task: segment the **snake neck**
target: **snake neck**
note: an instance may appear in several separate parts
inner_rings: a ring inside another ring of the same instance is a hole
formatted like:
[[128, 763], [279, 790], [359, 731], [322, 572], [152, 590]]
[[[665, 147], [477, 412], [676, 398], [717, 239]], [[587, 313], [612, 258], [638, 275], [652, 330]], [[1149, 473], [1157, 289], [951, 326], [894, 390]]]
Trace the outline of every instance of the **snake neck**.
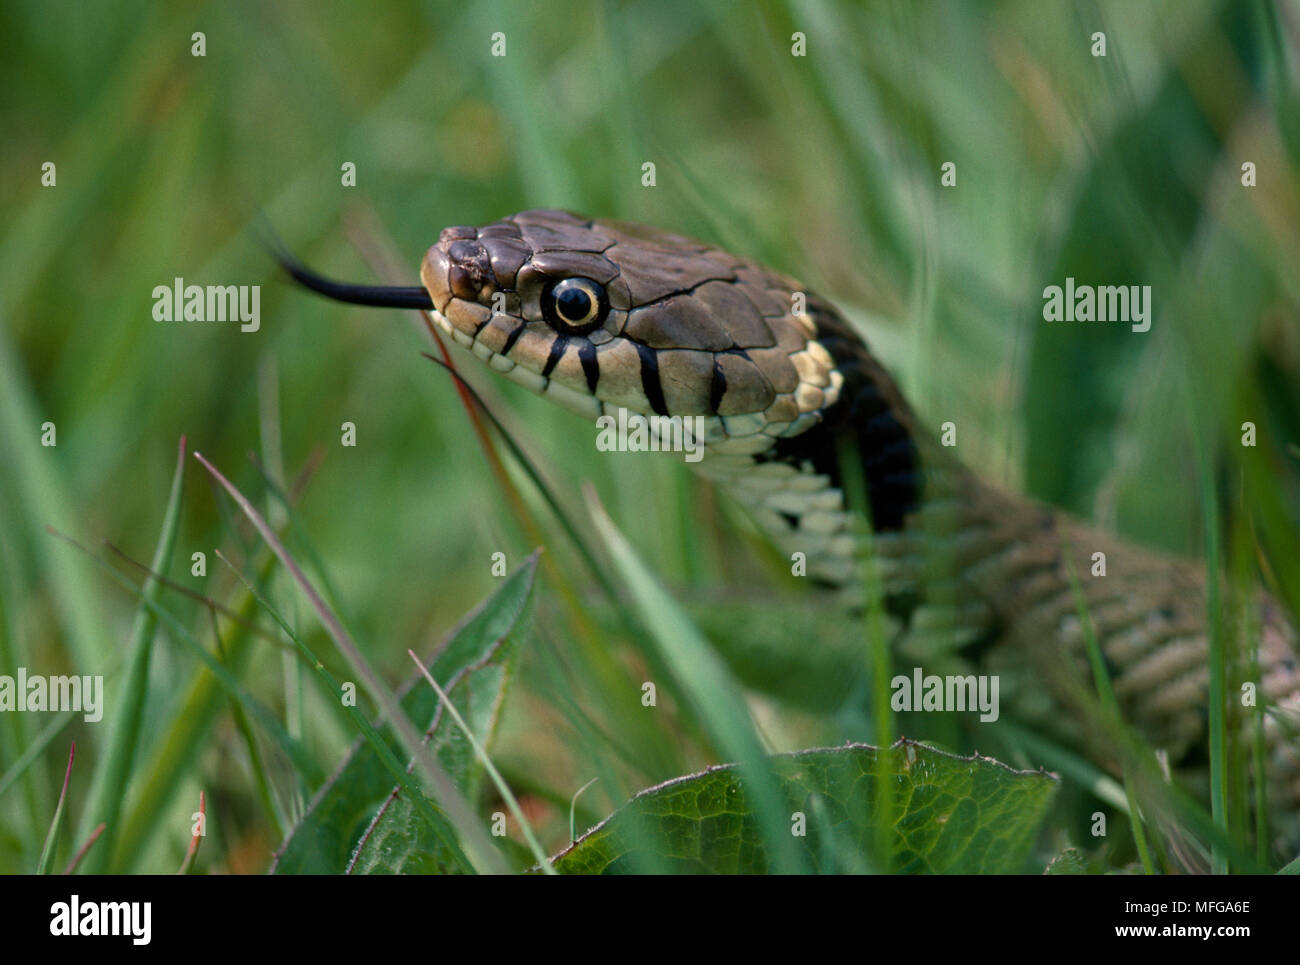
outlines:
[[[816, 583], [854, 593], [862, 588], [864, 554], [868, 553], [861, 516], [850, 510], [864, 495], [869, 528], [875, 539], [892, 543], [918, 529], [935, 508], [964, 500], [983, 489], [977, 479], [921, 425], [897, 384], [856, 333], [829, 304], [810, 294], [806, 310], [816, 329], [816, 340], [832, 359], [841, 382], [836, 402], [821, 411], [818, 423], [796, 436], [780, 438], [765, 452], [743, 456], [706, 457], [697, 468], [744, 504], [776, 545]], [[887, 587], [891, 596], [903, 597], [917, 590], [914, 573], [900, 584], [901, 572]]]

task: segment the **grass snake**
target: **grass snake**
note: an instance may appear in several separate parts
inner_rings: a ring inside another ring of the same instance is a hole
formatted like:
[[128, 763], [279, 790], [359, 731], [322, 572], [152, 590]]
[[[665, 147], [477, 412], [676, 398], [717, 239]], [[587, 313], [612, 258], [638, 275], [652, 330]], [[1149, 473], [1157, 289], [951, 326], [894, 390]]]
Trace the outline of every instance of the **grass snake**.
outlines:
[[[745, 505], [784, 554], [803, 553], [810, 578], [850, 595], [860, 589], [864, 537], [848, 506], [841, 470], [844, 451], [856, 453], [870, 518], [870, 550], [896, 646], [910, 633], [947, 631], [981, 671], [1005, 674], [1026, 718], [1069, 733], [1098, 765], [1118, 773], [1121, 756], [1095, 716], [1082, 611], [1095, 633], [1122, 717], [1193, 786], [1207, 763], [1209, 673], [1205, 566], [1133, 546], [1056, 510], [985, 483], [922, 425], [891, 377], [838, 310], [793, 279], [712, 245], [642, 225], [542, 210], [523, 212], [482, 227], [446, 227], [421, 264], [422, 288], [361, 287], [329, 282], [284, 256], [285, 267], [305, 285], [341, 301], [428, 309], [440, 328], [494, 371], [591, 420], [624, 408], [643, 415], [700, 417], [704, 457], [695, 467]], [[1279, 604], [1261, 591], [1250, 609], [1255, 676], [1243, 662], [1229, 679], [1253, 679], [1263, 706], [1264, 777], [1274, 842], [1294, 848], [1300, 811], [1300, 745], [1293, 722], [1300, 711], [1297, 633]], [[1232, 734], [1245, 746], [1249, 729], [1231, 689], [1227, 701]], [[1105, 553], [1105, 577], [1092, 576], [1097, 553]]]

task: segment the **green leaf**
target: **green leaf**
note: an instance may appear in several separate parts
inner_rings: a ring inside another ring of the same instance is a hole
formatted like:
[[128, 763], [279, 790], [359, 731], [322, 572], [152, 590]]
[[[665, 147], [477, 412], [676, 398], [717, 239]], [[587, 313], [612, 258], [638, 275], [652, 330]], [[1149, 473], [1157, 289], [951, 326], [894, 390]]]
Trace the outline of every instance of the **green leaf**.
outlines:
[[[1017, 771], [989, 758], [957, 756], [902, 738], [884, 752], [883, 771], [895, 779], [891, 866], [898, 871], [916, 873], [1007, 873], [1021, 871], [1035, 833], [1059, 784], [1050, 773]], [[555, 858], [556, 870], [568, 874], [641, 872], [768, 873], [768, 852], [735, 765], [723, 765], [645, 790]], [[768, 762], [785, 795], [793, 834], [799, 811], [805, 816], [805, 834], [794, 838], [813, 868], [822, 872], [868, 871], [882, 863], [863, 849], [877, 837], [873, 817], [877, 789], [877, 748], [853, 743], [840, 748], [811, 750], [769, 757]]]
[[[354, 870], [369, 872], [440, 872], [447, 868], [445, 849], [407, 799], [392, 796], [394, 781], [365, 740], [358, 740], [341, 766], [314, 797], [301, 821], [289, 833], [272, 868], [274, 874], [328, 874], [345, 872], [363, 834], [375, 822]], [[496, 724], [509, 680], [513, 660], [527, 632], [527, 615], [536, 567], [535, 553], [457, 627], [429, 667], [475, 732], [487, 742]], [[431, 746], [444, 768], [468, 800], [473, 801], [482, 770], [467, 740], [440, 709], [437, 695], [418, 674], [402, 691], [401, 706], [410, 719], [434, 724]], [[383, 736], [397, 754], [401, 747], [387, 727]]]
[[1048, 863], [1044, 871], [1046, 875], [1084, 875], [1088, 874], [1087, 863], [1083, 855], [1077, 848], [1067, 847]]

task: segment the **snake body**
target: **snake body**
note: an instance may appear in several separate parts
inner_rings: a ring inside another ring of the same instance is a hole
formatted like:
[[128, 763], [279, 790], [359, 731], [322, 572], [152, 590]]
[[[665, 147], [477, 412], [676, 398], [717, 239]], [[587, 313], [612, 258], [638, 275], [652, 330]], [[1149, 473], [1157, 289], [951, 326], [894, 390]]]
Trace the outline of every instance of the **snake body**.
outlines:
[[[1205, 568], [1130, 545], [1055, 510], [987, 485], [925, 430], [890, 375], [836, 309], [791, 278], [703, 242], [644, 226], [544, 210], [523, 212], [482, 227], [447, 227], [422, 261], [421, 276], [438, 326], [492, 369], [591, 420], [623, 408], [642, 415], [701, 417], [705, 446], [698, 469], [744, 503], [784, 553], [803, 553], [815, 581], [850, 592], [861, 589], [865, 538], [895, 636], [950, 634], [961, 653], [1008, 680], [1019, 706], [1046, 726], [1071, 728], [1078, 742], [1098, 764], [1118, 773], [1119, 757], [1087, 716], [1092, 685], [1076, 588], [1081, 593], [1123, 716], [1182, 775], [1197, 775], [1206, 760], [1209, 682]], [[1262, 593], [1253, 612], [1258, 698], [1264, 706], [1265, 781], [1275, 842], [1295, 842], [1300, 805], [1300, 744], [1292, 721], [1300, 711], [1297, 633], [1277, 603]], [[871, 525], [867, 536], [855, 521], [840, 472], [845, 445], [859, 458]], [[1105, 576], [1094, 575], [1096, 553], [1105, 553]]]

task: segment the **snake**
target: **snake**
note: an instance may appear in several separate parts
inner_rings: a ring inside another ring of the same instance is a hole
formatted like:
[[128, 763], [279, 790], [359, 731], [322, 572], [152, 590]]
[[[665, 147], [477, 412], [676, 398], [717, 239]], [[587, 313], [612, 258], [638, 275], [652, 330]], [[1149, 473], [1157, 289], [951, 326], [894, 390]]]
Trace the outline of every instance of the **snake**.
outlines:
[[[1095, 716], [1088, 647], [1095, 642], [1122, 720], [1153, 747], [1173, 775], [1195, 787], [1208, 762], [1211, 651], [1205, 564], [1137, 546], [1054, 508], [987, 483], [922, 423], [893, 378], [840, 310], [793, 278], [714, 245], [655, 227], [555, 210], [529, 210], [486, 225], [445, 227], [420, 263], [420, 287], [350, 285], [324, 278], [281, 251], [280, 263], [299, 283], [337, 301], [426, 310], [440, 330], [489, 369], [592, 421], [622, 410], [646, 418], [691, 418], [704, 456], [693, 467], [744, 506], [779, 551], [805, 560], [807, 576], [825, 591], [860, 596], [864, 566], [872, 566], [892, 641], [920, 633], [948, 633], [963, 656], [1010, 679], [1027, 719], [1070, 732], [1088, 757], [1110, 773], [1122, 772], [1121, 755]], [[1264, 784], [1270, 839], [1279, 852], [1300, 840], [1300, 673], [1295, 626], [1277, 599], [1258, 589], [1248, 601], [1250, 645], [1230, 669], [1248, 679], [1262, 709], [1263, 767], [1251, 766], [1250, 781]], [[1237, 734], [1250, 733], [1231, 697], [1226, 702]]]

